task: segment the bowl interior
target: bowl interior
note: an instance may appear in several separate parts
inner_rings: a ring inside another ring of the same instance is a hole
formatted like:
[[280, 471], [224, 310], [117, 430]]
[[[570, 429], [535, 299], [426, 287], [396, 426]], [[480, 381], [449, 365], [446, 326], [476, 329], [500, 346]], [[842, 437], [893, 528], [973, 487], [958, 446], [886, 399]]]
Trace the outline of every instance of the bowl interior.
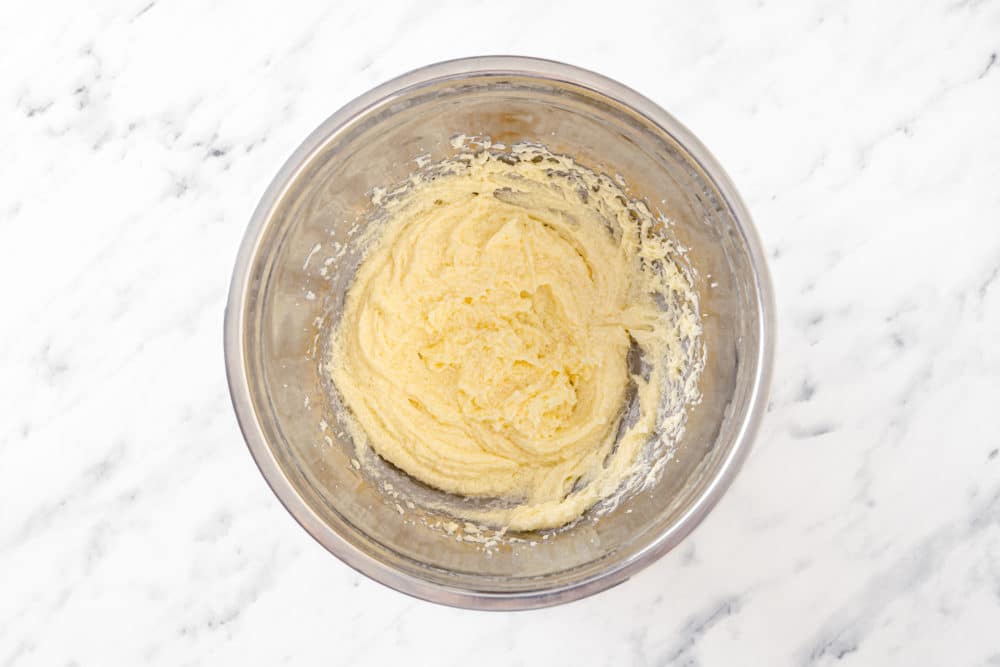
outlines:
[[[383, 97], [323, 136], [262, 214], [264, 221], [250, 257], [242, 310], [242, 354], [253, 415], [281, 475], [316, 520], [308, 529], [325, 545], [387, 571], [452, 590], [502, 596], [568, 588], [605, 575], [655, 550], [663, 551], [690, 530], [710, 488], [729, 461], [745, 427], [760, 370], [762, 311], [757, 273], [747, 237], [717, 185], [670, 131], [611, 97], [582, 85], [523, 73], [491, 71], [424, 81]], [[708, 355], [701, 381], [702, 401], [690, 410], [686, 432], [656, 485], [629, 498], [598, 521], [583, 520], [571, 529], [526, 537], [527, 543], [504, 543], [485, 551], [481, 544], [459, 540], [420, 524], [420, 511], [386, 495], [352, 465], [353, 446], [340, 429], [331, 406], [331, 389], [320, 364], [325, 338], [360, 258], [351, 233], [371, 208], [371, 188], [401, 181], [414, 170], [418, 154], [437, 160], [456, 154], [450, 139], [457, 134], [488, 136], [496, 143], [538, 142], [599, 172], [622, 175], [633, 193], [675, 223], [670, 232], [689, 250], [688, 261], [694, 267]]]

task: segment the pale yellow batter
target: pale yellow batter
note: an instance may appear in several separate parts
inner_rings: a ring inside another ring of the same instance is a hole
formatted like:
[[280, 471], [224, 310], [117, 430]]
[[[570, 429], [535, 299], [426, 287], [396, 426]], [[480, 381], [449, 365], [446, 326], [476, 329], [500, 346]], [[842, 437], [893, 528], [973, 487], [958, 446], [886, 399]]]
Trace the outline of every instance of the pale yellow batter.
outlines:
[[[386, 206], [387, 217], [354, 280], [331, 345], [330, 371], [363, 440], [385, 459], [426, 484], [454, 494], [515, 500], [502, 509], [470, 510], [465, 517], [518, 531], [554, 527], [573, 521], [596, 502], [616, 491], [634, 469], [637, 455], [655, 426], [664, 388], [692, 362], [698, 328], [696, 308], [688, 282], [671, 261], [672, 249], [646, 207], [626, 198], [617, 185], [541, 148], [521, 147], [502, 160], [488, 151], [444, 164], [447, 175], [420, 179]], [[635, 424], [618, 432], [631, 383], [636, 387], [641, 414]], [[629, 373], [628, 355], [633, 340], [652, 369], [646, 379]]]

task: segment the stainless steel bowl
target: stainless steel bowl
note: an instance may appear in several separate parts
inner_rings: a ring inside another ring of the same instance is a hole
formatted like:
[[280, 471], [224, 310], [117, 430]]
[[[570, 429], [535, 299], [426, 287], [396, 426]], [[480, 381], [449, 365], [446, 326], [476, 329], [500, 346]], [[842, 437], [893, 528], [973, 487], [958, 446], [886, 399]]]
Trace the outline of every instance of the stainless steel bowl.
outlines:
[[[747, 211], [732, 183], [706, 148], [674, 118], [643, 96], [600, 75], [556, 62], [516, 57], [479, 57], [440, 63], [406, 74], [363, 95], [334, 114], [306, 139], [275, 177], [251, 219], [234, 270], [225, 323], [226, 364], [233, 403], [248, 446], [269, 485], [296, 520], [328, 550], [359, 571], [399, 591], [439, 603], [479, 609], [520, 609], [547, 606], [584, 597], [620, 583], [682, 541], [718, 501], [744, 460], [765, 408], [773, 353], [773, 299], [764, 256]], [[351, 279], [359, 255], [349, 241], [349, 226], [370, 207], [370, 189], [404, 180], [419, 153], [438, 160], [456, 153], [449, 139], [459, 133], [490, 136], [494, 142], [536, 141], [598, 170], [622, 175], [635, 193], [676, 223], [672, 232], [687, 249], [697, 280], [708, 357], [701, 384], [704, 400], [691, 410], [685, 436], [657, 484], [628, 498], [608, 514], [528, 544], [504, 544], [487, 554], [479, 544], [453, 540], [412, 520], [351, 464], [352, 445], [334, 434], [328, 383], [320, 369], [318, 344]], [[343, 256], [325, 268], [339, 244], [346, 244]]]

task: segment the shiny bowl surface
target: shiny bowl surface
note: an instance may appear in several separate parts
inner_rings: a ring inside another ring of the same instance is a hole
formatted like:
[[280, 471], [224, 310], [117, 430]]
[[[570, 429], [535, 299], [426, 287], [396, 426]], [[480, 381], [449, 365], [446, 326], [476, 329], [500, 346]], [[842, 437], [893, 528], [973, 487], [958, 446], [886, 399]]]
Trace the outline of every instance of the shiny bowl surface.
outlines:
[[[235, 266], [225, 320], [226, 367], [235, 411], [250, 450], [269, 485], [296, 520], [322, 545], [357, 570], [399, 591], [439, 603], [478, 609], [521, 609], [547, 606], [581, 598], [621, 582], [677, 545], [704, 517], [726, 490], [747, 454], [765, 408], [773, 354], [773, 298], [764, 256], [747, 209], [727, 176], [706, 148], [672, 116], [633, 90], [597, 74], [560, 63], [522, 57], [477, 57], [435, 64], [404, 75], [370, 91], [339, 110], [310, 135], [284, 165], [263, 196], [251, 220]], [[394, 502], [352, 465], [353, 449], [347, 437], [338, 437], [329, 381], [321, 370], [322, 343], [360, 258], [348, 228], [371, 207], [371, 189], [403, 181], [412, 170], [418, 154], [437, 160], [456, 154], [451, 139], [457, 134], [488, 136], [494, 143], [538, 142], [597, 171], [622, 175], [633, 193], [675, 223], [670, 231], [685, 248], [694, 269], [708, 355], [701, 381], [702, 401], [691, 408], [684, 436], [655, 486], [630, 496], [596, 522], [585, 520], [568, 529], [525, 538], [538, 544], [505, 543], [487, 551], [479, 544], [449, 538], [412, 520], [421, 513]], [[326, 262], [342, 246], [345, 250], [335, 262]]]

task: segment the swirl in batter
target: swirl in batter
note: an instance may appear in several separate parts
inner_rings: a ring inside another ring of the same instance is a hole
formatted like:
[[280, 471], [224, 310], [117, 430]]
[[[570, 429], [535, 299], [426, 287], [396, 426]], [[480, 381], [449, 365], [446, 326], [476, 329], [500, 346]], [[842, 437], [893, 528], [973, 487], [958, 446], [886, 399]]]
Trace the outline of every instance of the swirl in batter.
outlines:
[[[470, 509], [466, 517], [518, 531], [562, 526], [617, 490], [634, 469], [638, 453], [656, 426], [657, 410], [671, 384], [691, 362], [699, 330], [695, 302], [687, 280], [669, 259], [674, 249], [644, 205], [627, 198], [613, 181], [536, 147], [522, 147], [505, 156], [486, 151], [444, 164], [433, 178], [418, 179], [385, 207], [386, 218], [351, 286], [331, 346], [330, 368], [334, 383], [367, 442], [380, 456], [420, 481], [444, 491], [465, 496], [505, 499], [507, 504], [492, 510]], [[629, 357], [632, 348], [648, 362], [645, 376], [630, 372]], [[622, 423], [623, 407], [637, 399], [642, 414], [626, 427]]]

